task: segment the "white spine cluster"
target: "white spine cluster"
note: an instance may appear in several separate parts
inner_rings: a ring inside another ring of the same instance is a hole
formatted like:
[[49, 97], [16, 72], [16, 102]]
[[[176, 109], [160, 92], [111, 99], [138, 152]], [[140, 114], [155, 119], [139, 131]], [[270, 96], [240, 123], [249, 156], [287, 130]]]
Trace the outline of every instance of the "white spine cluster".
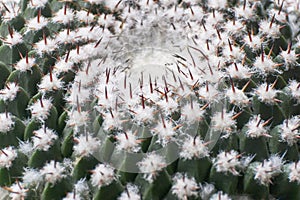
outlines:
[[66, 197], [63, 198], [63, 200], [77, 200], [88, 199], [90, 198], [89, 193], [89, 189], [87, 181], [85, 179], [81, 179], [75, 183], [74, 186], [74, 191], [72, 192], [67, 193]]
[[208, 143], [204, 143], [204, 141], [199, 137], [187, 137], [184, 141], [181, 146], [180, 156], [181, 158], [189, 160], [194, 158], [197, 159], [207, 157], [209, 156], [209, 150], [207, 146]]
[[23, 42], [23, 38], [21, 34], [20, 33], [15, 31], [16, 30], [11, 29], [10, 34], [10, 36], [6, 37], [8, 38], [3, 39], [3, 42], [8, 45], [9, 45], [10, 48], [13, 48], [14, 46]]
[[226, 152], [224, 151], [218, 154], [217, 156], [218, 157], [214, 159], [214, 166], [216, 167], [216, 171], [218, 172], [222, 172], [227, 173], [229, 172], [233, 174], [234, 175], [239, 175], [239, 171], [238, 170], [241, 166], [241, 161], [238, 159], [242, 156], [232, 149], [230, 152]]
[[57, 74], [53, 73], [49, 73], [51, 74], [46, 75], [42, 78], [41, 82], [38, 86], [41, 92], [45, 93], [46, 92], [58, 90], [62, 88], [63, 86], [63, 82], [58, 78]]
[[290, 82], [288, 86], [289, 89], [292, 97], [296, 99], [299, 104], [300, 102], [300, 82], [298, 82], [294, 80], [290, 81]]
[[18, 61], [14, 66], [15, 69], [20, 71], [21, 72], [31, 71], [33, 66], [35, 65], [35, 59], [33, 58], [29, 58], [31, 57], [26, 56], [26, 58], [24, 58]]
[[42, 122], [46, 120], [49, 116], [50, 112], [51, 107], [52, 109], [52, 104], [50, 99], [47, 99], [43, 97], [39, 100], [38, 100], [34, 103], [28, 108], [31, 112], [32, 117]]
[[141, 200], [141, 195], [139, 194], [139, 190], [137, 186], [132, 184], [127, 184], [125, 190], [118, 198], [118, 200]]
[[49, 0], [33, 0], [29, 3], [29, 7], [37, 9], [40, 8], [44, 8], [46, 5], [48, 1]]
[[295, 182], [293, 181], [300, 183], [300, 165], [299, 161], [297, 162], [293, 162], [289, 164], [288, 165], [288, 177], [290, 182]]
[[100, 188], [100, 187], [108, 185], [112, 183], [116, 178], [114, 170], [111, 166], [104, 164], [98, 164], [92, 172], [91, 182], [94, 187], [96, 187]]
[[282, 124], [280, 125], [279, 129], [281, 130], [280, 133], [280, 137], [283, 142], [285, 142], [290, 146], [291, 146], [297, 143], [300, 137], [300, 134], [298, 129], [300, 126], [300, 120], [299, 116], [294, 116], [293, 118], [284, 120]]
[[87, 135], [80, 135], [79, 137], [75, 137], [74, 140], [76, 144], [73, 148], [74, 150], [75, 155], [82, 156], [89, 156], [89, 155], [94, 153], [97, 149], [99, 149], [100, 142], [99, 140], [88, 133], [85, 134]]
[[262, 161], [264, 162], [258, 164], [255, 168], [255, 175], [254, 179], [258, 180], [260, 184], [265, 185], [272, 183], [272, 178], [282, 172], [283, 161], [281, 157], [274, 155], [267, 160]]
[[53, 144], [58, 137], [56, 133], [52, 130], [46, 127], [42, 128], [41, 128], [33, 132], [34, 134], [33, 138], [32, 136], [33, 146], [34, 148], [40, 150], [44, 151], [48, 151], [49, 149]]
[[44, 179], [46, 182], [54, 184], [60, 181], [65, 177], [66, 177], [65, 171], [65, 167], [60, 163], [53, 160], [52, 160], [43, 167], [40, 171], [41, 175], [44, 176]]
[[76, 134], [78, 132], [80, 127], [87, 125], [88, 117], [88, 112], [86, 111], [75, 110], [68, 113], [69, 119], [67, 121], [67, 125], [73, 127]]
[[9, 168], [11, 167], [13, 162], [17, 157], [17, 151], [11, 146], [4, 148], [0, 150], [0, 167], [2, 168], [6, 167], [4, 168]]
[[116, 136], [117, 142], [117, 146], [115, 147], [119, 150], [123, 150], [129, 152], [138, 152], [140, 149], [139, 143], [141, 142], [137, 137], [135, 134], [130, 131], [129, 132], [123, 133], [118, 133]]
[[43, 181], [43, 178], [40, 173], [39, 170], [32, 168], [25, 168], [23, 174], [23, 179], [22, 177], [23, 183], [24, 185], [28, 187], [32, 186], [36, 186], [37, 185]]
[[268, 129], [265, 127], [268, 123], [270, 121], [266, 121], [265, 123], [264, 119], [263, 121], [259, 115], [255, 115], [257, 116], [253, 116], [246, 125], [247, 129], [246, 134], [246, 136], [251, 138], [266, 137], [271, 137], [268, 133]]
[[12, 101], [16, 98], [17, 94], [19, 91], [19, 87], [17, 83], [13, 83], [9, 82], [10, 83], [7, 83], [4, 89], [0, 90], [0, 99], [4, 101]]
[[212, 200], [231, 200], [231, 199], [228, 194], [224, 193], [221, 191], [217, 193], [212, 195], [213, 196], [209, 199]]
[[0, 133], [4, 134], [10, 131], [13, 127], [15, 123], [13, 119], [11, 114], [9, 113], [0, 113]]
[[173, 179], [174, 183], [171, 189], [173, 194], [175, 194], [176, 195], [178, 199], [183, 200], [187, 199], [192, 196], [197, 197], [198, 195], [198, 191], [199, 187], [194, 178], [190, 178], [186, 176], [188, 175], [177, 173]]
[[149, 153], [143, 160], [138, 163], [138, 166], [141, 172], [144, 173], [145, 173], [144, 178], [149, 182], [153, 182], [153, 181], [158, 173], [166, 166], [166, 163], [163, 157], [154, 153]]
[[16, 183], [15, 183], [9, 187], [5, 188], [7, 190], [10, 192], [9, 197], [13, 200], [20, 200], [25, 199], [27, 195], [28, 189], [23, 186], [23, 183], [19, 182], [18, 182]]
[[279, 90], [274, 89], [274, 85], [270, 86], [269, 84], [265, 83], [263, 83], [256, 89], [255, 93], [258, 97], [258, 99], [262, 102], [263, 102], [267, 104], [274, 104], [279, 101], [276, 98], [278, 91]]
[[230, 112], [226, 112], [226, 110], [222, 110], [221, 112], [218, 112], [213, 115], [212, 119], [213, 129], [216, 131], [220, 131], [225, 133], [227, 134], [223, 136], [226, 138], [229, 137], [230, 134], [234, 129], [236, 125], [236, 121], [234, 120], [234, 116], [232, 111]]

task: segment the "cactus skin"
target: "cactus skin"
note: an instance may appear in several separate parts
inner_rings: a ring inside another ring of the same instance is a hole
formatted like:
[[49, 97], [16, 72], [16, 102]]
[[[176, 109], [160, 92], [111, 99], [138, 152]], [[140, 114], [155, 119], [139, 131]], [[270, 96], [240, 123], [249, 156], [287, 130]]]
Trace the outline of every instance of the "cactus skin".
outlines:
[[[134, 0], [79, 0], [75, 1], [41, 0], [0, 0], [0, 195], [12, 199], [96, 199], [143, 199], [147, 200], [174, 199], [228, 199], [241, 196], [257, 199], [300, 199], [300, 165], [299, 161], [300, 115], [300, 65], [299, 19], [300, 14], [298, 2], [290, 0], [269, 1], [241, 0]], [[164, 156], [161, 160], [141, 160], [146, 157], [161, 151]], [[168, 144], [175, 144], [178, 149], [168, 148]], [[39, 129], [44, 129], [44, 134], [38, 135]], [[47, 135], [48, 128], [54, 135]], [[15, 92], [11, 84], [18, 88]]]

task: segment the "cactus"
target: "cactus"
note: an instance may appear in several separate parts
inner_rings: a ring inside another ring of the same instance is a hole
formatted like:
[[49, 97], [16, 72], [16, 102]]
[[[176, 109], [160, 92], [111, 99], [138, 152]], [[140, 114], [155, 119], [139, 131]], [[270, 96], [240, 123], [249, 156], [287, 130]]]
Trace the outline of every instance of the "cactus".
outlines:
[[238, 198], [259, 199], [300, 199], [299, 129], [300, 125], [300, 78], [299, 57], [300, 53], [299, 32], [299, 2], [292, 0], [170, 0], [61, 0], [0, 0], [0, 186], [0, 196], [9, 199], [41, 199], [46, 200], [93, 199], [144, 200], [177, 199], [234, 199]]

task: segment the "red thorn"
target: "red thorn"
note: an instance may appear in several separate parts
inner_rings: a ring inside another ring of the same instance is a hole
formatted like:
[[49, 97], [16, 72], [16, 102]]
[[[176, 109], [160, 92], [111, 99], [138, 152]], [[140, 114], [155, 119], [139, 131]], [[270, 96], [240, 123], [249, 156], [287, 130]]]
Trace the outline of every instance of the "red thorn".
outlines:
[[164, 81], [165, 87], [166, 92], [169, 92], [169, 90], [167, 82], [165, 76], [162, 77]]
[[51, 66], [49, 70], [50, 78], [50, 82], [53, 82], [52, 69], [52, 68]]
[[193, 141], [193, 146], [197, 145], [196, 144], [196, 140], [198, 135], [195, 135]]
[[149, 76], [149, 83], [151, 95], [153, 92], [153, 87], [150, 73]]
[[128, 136], [126, 132], [124, 132], [126, 140], [128, 140]]
[[95, 48], [99, 47], [98, 46], [101, 42], [103, 37], [101, 37], [97, 42], [94, 47]]
[[67, 30], [67, 34], [69, 37], [70, 31], [70, 21], [68, 24]]
[[76, 47], [77, 55], [79, 55], [80, 46], [77, 44]]
[[208, 52], [210, 50], [209, 43], [208, 39], [207, 41], [206, 39], [206, 45]]
[[263, 45], [261, 45], [261, 61], [264, 62], [264, 52]]
[[86, 72], [86, 75], [88, 75], [91, 64], [90, 60], [88, 64], [85, 72]]
[[66, 15], [68, 5], [66, 1], [66, 3], [64, 7], [64, 15]]
[[145, 108], [145, 100], [143, 94], [141, 96], [142, 106], [144, 110]]
[[42, 95], [40, 98], [40, 103], [41, 107], [44, 107], [42, 99]]
[[110, 69], [106, 68], [106, 84], [108, 84], [110, 76]]
[[26, 58], [25, 56], [26, 60], [26, 64], [28, 64], [29, 63], [28, 52], [26, 52]]
[[252, 37], [250, 31], [248, 31], [248, 36], [251, 43], [252, 41]]
[[234, 63], [235, 69], [237, 71], [238, 71], [238, 67], [236, 63]]
[[206, 81], [206, 92], [209, 92], [209, 88], [208, 81]]
[[164, 89], [164, 93], [166, 101], [167, 103], [168, 101], [168, 97], [166, 89]]
[[130, 94], [130, 98], [132, 99], [133, 98], [132, 89], [131, 82], [129, 85], [130, 92], [129, 90]]
[[10, 86], [9, 88], [8, 83], [7, 84], [6, 82], [5, 87], [10, 90]]
[[164, 128], [166, 128], [166, 126], [164, 118], [161, 112], [161, 118], [163, 125]]
[[7, 157], [8, 157], [8, 154], [2, 149], [0, 149], [1, 152]]
[[140, 89], [144, 88], [143, 87], [143, 81], [144, 83], [143, 76], [143, 72], [141, 72], [140, 85]]
[[81, 90], [81, 79], [79, 82], [78, 89], [79, 94]]
[[231, 77], [229, 77], [230, 79], [232, 90], [234, 94], [236, 92], [235, 89], [234, 83]]
[[288, 52], [286, 53], [290, 54], [292, 45], [292, 42], [290, 42], [288, 46]]
[[191, 80], [194, 80], [192, 73], [191, 73], [190, 69], [188, 69], [190, 76]]
[[77, 110], [80, 114], [81, 110], [80, 103], [79, 102], [79, 98], [77, 94], [76, 99], [77, 106]]
[[228, 39], [228, 42], [231, 53], [233, 50], [232, 45], [230, 41], [230, 39]]
[[69, 49], [66, 56], [65, 61], [65, 63], [67, 63], [69, 58], [70, 53], [70, 49]]
[[125, 74], [124, 79], [123, 86], [124, 84], [124, 89], [126, 89], [127, 85], [127, 74]]
[[108, 97], [107, 86], [105, 86], [105, 98], [108, 99]]
[[256, 127], [258, 127], [262, 120], [261, 118], [260, 118], [256, 125]]
[[189, 7], [190, 9], [193, 16], [194, 14], [194, 12], [191, 6]]
[[2, 4], [6, 11], [10, 13], [10, 11], [6, 5], [2, 2]]
[[175, 31], [176, 29], [176, 28], [174, 24], [175, 23], [171, 23], [171, 27], [172, 26]]
[[207, 31], [204, 21], [202, 19], [201, 23], [205, 31]]
[[269, 28], [271, 29], [275, 19], [275, 14], [274, 14], [271, 20]]
[[211, 67], [209, 63], [208, 64], [208, 65], [211, 75], [213, 75], [213, 72]]
[[114, 116], [111, 108], [109, 108], [110, 113], [112, 118], [114, 118]]
[[[281, 12], [283, 7], [284, 1], [285, 0], [283, 0], [279, 9], [278, 14], [279, 16]], [[299, 3], [298, 2], [298, 4], [299, 4]]]
[[192, 110], [194, 108], [193, 103], [193, 101], [191, 97], [190, 100], [190, 105]]
[[8, 26], [8, 31], [10, 35], [11, 38], [13, 38], [13, 30], [10, 26], [9, 24]]
[[122, 1], [123, 0], [119, 0], [119, 2], [115, 5], [115, 9], [117, 9], [117, 8], [120, 4]]
[[216, 29], [219, 40], [223, 40], [222, 39], [221, 35], [218, 29]]
[[44, 31], [43, 30], [43, 34], [44, 44], [47, 45], [47, 38]]
[[37, 23], [40, 23], [41, 12], [41, 8], [39, 8], [37, 18]]

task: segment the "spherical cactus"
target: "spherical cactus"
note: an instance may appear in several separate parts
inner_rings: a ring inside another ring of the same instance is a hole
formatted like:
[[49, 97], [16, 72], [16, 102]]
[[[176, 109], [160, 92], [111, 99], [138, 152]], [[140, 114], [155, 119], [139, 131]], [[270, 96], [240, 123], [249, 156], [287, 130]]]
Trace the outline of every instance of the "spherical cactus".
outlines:
[[170, 0], [29, 0], [0, 0], [0, 186], [0, 196], [10, 199], [100, 199], [139, 200], [184, 199], [300, 199], [299, 133], [300, 123], [300, 78], [299, 57], [300, 53], [299, 32], [299, 2], [294, 0]]

